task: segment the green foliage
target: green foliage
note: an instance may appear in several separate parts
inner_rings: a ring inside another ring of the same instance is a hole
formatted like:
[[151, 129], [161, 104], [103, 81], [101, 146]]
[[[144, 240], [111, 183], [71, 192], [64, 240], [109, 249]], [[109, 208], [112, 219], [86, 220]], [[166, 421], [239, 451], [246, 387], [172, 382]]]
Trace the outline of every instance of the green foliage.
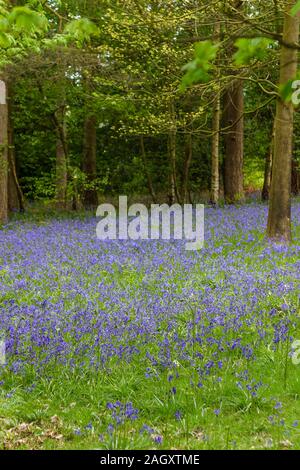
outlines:
[[234, 55], [234, 60], [237, 65], [248, 65], [254, 60], [261, 61], [265, 59], [274, 43], [274, 41], [266, 38], [258, 37], [253, 39], [241, 38], [236, 41], [235, 46], [239, 49]]
[[8, 32], [9, 28], [9, 23], [8, 19], [4, 16], [0, 16], [0, 31], [3, 32]]
[[[232, 46], [235, 40], [246, 32], [246, 26], [242, 17], [250, 18], [254, 25], [259, 24], [269, 11], [268, 2], [244, 2], [244, 13], [237, 17], [234, 8], [225, 11], [220, 4], [213, 5], [207, 0], [205, 13], [184, 2], [164, 1], [159, 7], [154, 0], [147, 2], [114, 2], [58, 1], [48, 2], [49, 9], [39, 0], [18, 2], [19, 7], [12, 13], [7, 12], [7, 2], [0, 1], [0, 47], [7, 62], [20, 64], [12, 72], [15, 78], [14, 97], [16, 104], [13, 117], [18, 168], [21, 179], [34, 176], [39, 178], [46, 174], [55, 174], [56, 133], [52, 117], [62, 99], [66, 105], [65, 122], [69, 153], [69, 186], [82, 193], [86, 184], [79, 174], [76, 184], [71, 173], [72, 168], [82, 168], [84, 123], [87, 112], [92, 112], [97, 118], [97, 176], [102, 179], [109, 174], [106, 190], [113, 195], [123, 192], [132, 193], [146, 193], [148, 182], [139, 142], [140, 136], [144, 136], [147, 168], [152, 178], [155, 191], [164, 198], [169, 188], [169, 169], [168, 136], [172, 128], [176, 129], [176, 171], [178, 190], [182, 185], [186, 153], [185, 136], [192, 132], [193, 155], [189, 175], [189, 189], [195, 199], [210, 187], [212, 106], [217, 92], [222, 94], [236, 72], [237, 66], [246, 66], [243, 70], [246, 112], [245, 117], [245, 152], [244, 167], [246, 184], [259, 188], [263, 176], [264, 162], [270, 142], [273, 114], [266, 117], [262, 105], [277, 91], [279, 47], [277, 43], [266, 38], [240, 39], [236, 42], [237, 50], [233, 57]], [[284, 99], [290, 99], [292, 92], [290, 82], [279, 90]], [[40, 28], [39, 16], [47, 16], [49, 29], [46, 35]], [[264, 25], [265, 30], [274, 31], [274, 18]], [[278, 9], [278, 25], [282, 24], [283, 12], [281, 3]], [[37, 16], [32, 29], [27, 25], [33, 12]], [[260, 34], [247, 23], [249, 36]], [[217, 17], [220, 25], [220, 38], [214, 26]], [[224, 148], [221, 138], [220, 147], [220, 159], [222, 163]], [[87, 49], [82, 55], [73, 45]], [[263, 120], [264, 124], [257, 126]]]
[[279, 85], [279, 95], [283, 101], [288, 102], [290, 102], [292, 98], [294, 91], [293, 87], [294, 79], [292, 80], [293, 79], [290, 80], [284, 84]]
[[293, 7], [291, 11], [292, 16], [293, 15], [295, 15], [299, 12], [300, 8], [300, 0], [298, 0], [296, 4]]
[[0, 48], [6, 49], [10, 47], [14, 44], [14, 40], [12, 36], [0, 30]]
[[210, 74], [208, 73], [212, 67], [212, 62], [216, 57], [219, 45], [214, 44], [209, 40], [206, 41], [195, 43], [194, 60], [185, 65], [182, 70], [186, 72], [182, 80], [182, 84], [181, 88], [184, 90], [191, 85], [197, 83], [207, 83], [210, 79]]
[[16, 7], [9, 13], [8, 17], [8, 21], [13, 27], [15, 31], [29, 33], [46, 31], [48, 28], [48, 20], [44, 15], [25, 6]]
[[[292, 99], [294, 94], [299, 87], [300, 79], [300, 71], [298, 71], [295, 77], [289, 80], [284, 84], [279, 85], [279, 95], [282, 100], [288, 103], [293, 100]], [[295, 84], [297, 85], [295, 89]], [[294, 105], [296, 106], [295, 102]]]
[[96, 178], [91, 181], [90, 182], [87, 176], [79, 167], [73, 166], [69, 166], [68, 171], [69, 175], [68, 190], [68, 196], [69, 202], [75, 198], [79, 203], [82, 201], [84, 193], [87, 191], [96, 191], [98, 195], [103, 195], [105, 191], [108, 184], [108, 175], [105, 175], [103, 178], [101, 177]]
[[93, 36], [97, 36], [99, 34], [99, 30], [95, 23], [90, 20], [86, 18], [83, 18], [74, 20], [67, 24], [65, 31], [66, 35], [72, 40], [75, 40], [77, 43], [82, 44], [90, 41]]
[[26, 6], [19, 6], [14, 8], [9, 12], [4, 9], [0, 8], [0, 48], [2, 52], [0, 62], [0, 66], [3, 67], [12, 62], [20, 58], [29, 51], [39, 53], [40, 51], [40, 42], [41, 36], [47, 32], [48, 26], [48, 21], [46, 17], [42, 12], [36, 11]]
[[37, 201], [47, 199], [53, 199], [55, 195], [55, 180], [54, 175], [44, 175], [37, 177], [30, 177], [30, 176], [22, 178], [22, 184], [24, 191], [25, 196], [31, 201]]

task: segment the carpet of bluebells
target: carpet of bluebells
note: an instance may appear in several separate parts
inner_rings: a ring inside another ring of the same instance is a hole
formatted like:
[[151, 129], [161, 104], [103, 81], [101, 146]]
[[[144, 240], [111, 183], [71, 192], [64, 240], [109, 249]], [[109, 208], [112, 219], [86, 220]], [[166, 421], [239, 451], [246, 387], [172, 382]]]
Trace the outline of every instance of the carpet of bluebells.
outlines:
[[[185, 448], [300, 447], [299, 419], [300, 367], [292, 364], [292, 342], [300, 338], [300, 203], [293, 206], [294, 242], [290, 247], [265, 241], [267, 207], [259, 204], [206, 210], [205, 246], [200, 252], [187, 252], [182, 241], [99, 241], [96, 237], [96, 219], [92, 217], [47, 219], [42, 221], [14, 220], [0, 230], [0, 331], [6, 345], [6, 364], [0, 367], [0, 416], [6, 420], [0, 435], [3, 447], [79, 447], [83, 445], [101, 448], [157, 448], [162, 447]], [[54, 438], [43, 431], [50, 421], [57, 431]], [[243, 429], [248, 429], [243, 441], [239, 440]], [[41, 412], [43, 396], [48, 405]]]

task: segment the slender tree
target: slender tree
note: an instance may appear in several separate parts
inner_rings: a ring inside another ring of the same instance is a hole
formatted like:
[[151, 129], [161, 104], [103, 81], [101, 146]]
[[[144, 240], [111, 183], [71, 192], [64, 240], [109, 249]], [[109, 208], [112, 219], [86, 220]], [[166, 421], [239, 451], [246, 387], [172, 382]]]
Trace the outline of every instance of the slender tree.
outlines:
[[211, 201], [214, 205], [218, 204], [219, 200], [220, 186], [219, 163], [220, 136], [220, 119], [221, 111], [220, 94], [218, 91], [217, 94], [214, 105], [213, 111], [212, 134], [213, 132], [212, 139], [211, 166]]
[[267, 155], [265, 160], [264, 181], [262, 192], [262, 200], [264, 201], [268, 201], [269, 199], [271, 181], [272, 171], [272, 166], [274, 149], [275, 129], [275, 125], [273, 125], [272, 132], [270, 148], [268, 150]]
[[84, 198], [84, 205], [87, 207], [96, 207], [98, 203], [97, 187], [96, 189], [93, 185], [97, 176], [97, 163], [96, 159], [97, 153], [97, 118], [94, 113], [89, 113], [85, 119], [84, 128], [84, 142], [83, 165], [83, 170], [86, 175], [87, 179], [88, 186], [85, 191]]
[[171, 100], [169, 108], [169, 114], [171, 123], [168, 135], [168, 144], [169, 166], [169, 200], [170, 204], [175, 203], [176, 199], [179, 201], [179, 197], [178, 193], [176, 171], [176, 160], [177, 140], [177, 136], [176, 119], [174, 102]]
[[182, 202], [184, 203], [188, 203], [189, 201], [189, 180], [190, 168], [192, 160], [193, 154], [193, 137], [192, 132], [187, 132], [185, 136], [185, 156], [183, 174], [182, 195]]
[[[225, 145], [224, 168], [224, 191], [225, 201], [230, 204], [244, 200], [243, 162], [244, 154], [244, 90], [243, 81], [238, 78], [231, 81], [224, 94], [224, 117], [225, 137], [224, 141]], [[243, 11], [243, 1], [239, 0], [233, 0], [229, 2], [232, 9], [233, 19]]]
[[151, 174], [150, 169], [149, 169], [147, 160], [145, 146], [144, 137], [142, 134], [140, 137], [140, 146], [141, 154], [145, 172], [147, 179], [149, 193], [152, 197], [153, 203], [157, 204], [157, 198], [155, 192]]
[[0, 80], [0, 223], [6, 223], [8, 216], [8, 150], [8, 117], [7, 94], [7, 86], [5, 80]]
[[[219, 163], [220, 141], [220, 129], [221, 107], [221, 94], [219, 89], [217, 89], [216, 96], [214, 102], [213, 108], [212, 123], [212, 140], [211, 163], [211, 202], [213, 205], [217, 205], [219, 201], [220, 185]], [[216, 23], [214, 32], [216, 40], [220, 41], [221, 30], [221, 26], [219, 18]], [[218, 69], [218, 76], [220, 75], [219, 68]]]
[[8, 207], [9, 211], [17, 210], [21, 212], [25, 212], [25, 204], [23, 192], [20, 185], [17, 173], [16, 157], [15, 153], [14, 138], [14, 128], [12, 115], [13, 115], [12, 111], [13, 91], [11, 80], [7, 81], [7, 95], [8, 117]]
[[[269, 209], [267, 233], [269, 238], [279, 241], [289, 242], [291, 239], [291, 178], [293, 130], [293, 120], [294, 110], [292, 102], [279, 97], [277, 103], [275, 125], [274, 154]], [[294, 45], [298, 43], [299, 39], [299, 14], [292, 16], [291, 11], [296, 2], [287, 0], [284, 15], [283, 38], [283, 43], [281, 47], [280, 70], [280, 85], [283, 86], [295, 78], [297, 70], [298, 52]]]
[[58, 209], [65, 209], [67, 204], [67, 192], [68, 170], [68, 165], [67, 163], [68, 159], [67, 140], [66, 135], [65, 112], [65, 107], [66, 106], [62, 105], [59, 111], [55, 113], [54, 120], [56, 127], [57, 140], [56, 147], [56, 205]]
[[225, 93], [224, 100], [225, 128], [225, 151], [224, 174], [224, 185], [225, 199], [227, 203], [232, 204], [243, 200], [244, 196], [243, 177], [243, 165], [244, 143], [244, 104], [243, 83], [241, 79], [236, 79], [230, 84]]
[[292, 182], [291, 187], [292, 195], [294, 196], [298, 196], [300, 192], [300, 174], [299, 161], [297, 161], [294, 157], [292, 160]]

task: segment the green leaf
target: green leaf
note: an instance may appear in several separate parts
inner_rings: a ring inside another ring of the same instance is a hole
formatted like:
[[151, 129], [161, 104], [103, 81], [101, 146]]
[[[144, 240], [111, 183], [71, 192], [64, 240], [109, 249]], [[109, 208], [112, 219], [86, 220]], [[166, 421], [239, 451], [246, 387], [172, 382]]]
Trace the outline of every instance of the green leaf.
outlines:
[[212, 67], [212, 62], [215, 58], [217, 54], [218, 49], [218, 45], [214, 44], [209, 40], [201, 42], [195, 44], [194, 60], [183, 67], [182, 70], [186, 72], [182, 80], [181, 89], [183, 91], [189, 86], [196, 83], [207, 83], [210, 79], [209, 71]]
[[2, 16], [1, 18], [0, 16], [0, 31], [3, 32], [7, 32], [9, 28], [9, 23], [7, 19], [8, 18], [6, 18]]
[[43, 15], [25, 6], [23, 7], [15, 7], [8, 16], [8, 21], [14, 26], [17, 31], [27, 32], [28, 33], [45, 31], [48, 27], [48, 23], [47, 18]]
[[300, 70], [298, 70], [296, 76], [293, 78], [289, 80], [284, 84], [279, 85], [279, 90], [278, 88], [280, 98], [284, 101], [288, 103], [292, 101], [292, 103], [296, 106], [298, 106], [299, 96], [300, 74]]
[[65, 33], [73, 39], [81, 43], [86, 41], [90, 41], [91, 37], [99, 34], [99, 30], [97, 26], [93, 22], [86, 18], [77, 19], [72, 21], [67, 25], [65, 29]]
[[274, 42], [275, 41], [265, 38], [258, 37], [252, 39], [242, 38], [238, 39], [235, 44], [238, 50], [233, 57], [236, 65], [248, 65], [253, 59], [261, 61], [265, 58]]
[[294, 92], [293, 84], [295, 80], [296, 79], [290, 79], [289, 81], [284, 84], [281, 84], [279, 87], [279, 95], [283, 101], [288, 102], [290, 102], [292, 98], [292, 96]]
[[206, 70], [208, 70], [212, 67], [210, 62], [214, 60], [216, 56], [218, 48], [218, 45], [212, 43], [212, 41], [208, 40], [207, 41], [199, 42], [195, 44], [195, 57], [199, 66], [200, 66]]
[[300, 0], [298, 0], [296, 4], [294, 6], [291, 11], [291, 15], [294, 16], [300, 11]]
[[11, 46], [13, 42], [13, 38], [9, 35], [4, 32], [0, 31], [0, 48], [6, 49], [10, 47]]

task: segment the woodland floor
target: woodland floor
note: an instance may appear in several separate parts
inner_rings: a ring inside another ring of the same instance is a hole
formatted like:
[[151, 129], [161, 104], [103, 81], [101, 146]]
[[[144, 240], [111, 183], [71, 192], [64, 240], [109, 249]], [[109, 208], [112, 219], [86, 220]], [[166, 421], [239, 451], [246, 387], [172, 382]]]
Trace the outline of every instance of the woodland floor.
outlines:
[[0, 448], [7, 449], [252, 449], [300, 449], [300, 365], [294, 365], [291, 358], [292, 342], [300, 339], [300, 202], [293, 205], [294, 241], [291, 246], [273, 245], [264, 239], [267, 206], [254, 203], [241, 207], [206, 209], [206, 241], [204, 249], [198, 252], [186, 252], [183, 242], [120, 242], [101, 242], [95, 237], [96, 219], [90, 216], [46, 218], [39, 214], [16, 219], [0, 230], [0, 329], [5, 337], [8, 363], [0, 368]]

